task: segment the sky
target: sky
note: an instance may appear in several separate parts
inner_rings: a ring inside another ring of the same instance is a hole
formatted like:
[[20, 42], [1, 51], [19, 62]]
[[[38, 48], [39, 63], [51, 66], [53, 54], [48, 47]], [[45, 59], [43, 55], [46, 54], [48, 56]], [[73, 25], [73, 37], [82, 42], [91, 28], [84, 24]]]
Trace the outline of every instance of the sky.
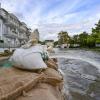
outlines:
[[40, 33], [40, 39], [43, 40], [48, 39], [52, 39], [57, 40], [57, 33], [61, 31], [67, 31], [71, 36], [77, 34], [82, 33], [80, 32], [86, 31], [90, 33], [91, 32], [91, 28], [94, 27], [95, 23], [97, 23], [100, 18], [100, 0], [0, 0], [1, 6], [3, 8], [7, 10], [8, 12], [13, 13], [22, 21], [26, 23], [28, 27], [29, 27], [33, 30], [37, 28], [39, 28], [38, 29]]

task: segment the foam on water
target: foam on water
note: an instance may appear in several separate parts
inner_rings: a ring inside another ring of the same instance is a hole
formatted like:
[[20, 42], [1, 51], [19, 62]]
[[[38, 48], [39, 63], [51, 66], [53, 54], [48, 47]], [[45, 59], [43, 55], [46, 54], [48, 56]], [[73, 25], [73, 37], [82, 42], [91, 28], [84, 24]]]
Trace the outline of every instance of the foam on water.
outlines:
[[86, 62], [87, 62], [96, 67], [96, 69], [97, 67], [100, 73], [100, 62], [93, 59], [94, 58], [83, 57], [85, 56], [81, 57], [80, 56], [76, 56], [72, 55], [74, 56], [63, 54], [59, 55], [61, 54], [56, 55], [58, 54], [50, 56], [50, 58], [61, 58], [74, 59], [80, 60]]
[[[60, 72], [63, 73], [64, 79], [64, 87], [63, 91], [65, 94], [67, 100], [78, 100], [82, 98], [84, 98], [86, 100], [92, 100], [88, 98], [92, 98], [92, 97], [88, 95], [92, 95], [90, 94], [94, 93], [95, 97], [96, 98], [98, 97], [98, 91], [96, 92], [95, 93], [95, 89], [97, 90], [96, 88], [100, 86], [99, 84], [97, 84], [100, 81], [96, 81], [94, 80], [98, 80], [96, 75], [99, 70], [100, 73], [100, 53], [93, 52], [89, 51], [81, 50], [64, 50], [66, 51], [59, 50], [52, 54], [50, 54], [50, 58], [61, 58], [63, 59], [58, 59], [58, 62], [59, 68], [61, 68], [63, 64], [63, 70], [62, 68]], [[85, 67], [87, 71], [88, 69], [88, 71], [85, 72], [80, 69], [84, 69]], [[91, 90], [90, 86], [92, 86], [92, 87], [94, 90]], [[87, 90], [91, 91], [89, 92], [91, 93], [87, 93]], [[68, 67], [66, 69], [65, 68], [68, 64]], [[75, 70], [71, 68], [76, 68], [76, 70]], [[95, 70], [96, 68], [96, 74], [95, 72], [94, 68]], [[96, 85], [94, 88], [94, 84], [96, 84]], [[93, 71], [93, 74], [90, 74], [92, 73]], [[94, 98], [93, 96], [93, 100], [94, 100]], [[67, 58], [65, 59], [62, 58]], [[74, 65], [75, 63], [75, 67]], [[90, 73], [88, 73], [89, 71]], [[99, 88], [97, 89], [99, 90]], [[77, 65], [78, 64], [80, 65]], [[98, 71], [97, 70], [98, 68]], [[96, 100], [98, 99], [95, 99]]]

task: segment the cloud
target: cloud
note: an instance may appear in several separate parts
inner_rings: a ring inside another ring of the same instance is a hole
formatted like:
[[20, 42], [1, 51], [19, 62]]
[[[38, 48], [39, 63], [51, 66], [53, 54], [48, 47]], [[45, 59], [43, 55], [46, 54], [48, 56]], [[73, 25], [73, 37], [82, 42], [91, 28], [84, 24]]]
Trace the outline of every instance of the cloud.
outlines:
[[22, 21], [23, 21], [30, 27], [34, 30], [36, 28], [38, 28], [40, 33], [40, 36], [42, 40], [45, 39], [57, 39], [57, 33], [60, 31], [65, 30], [63, 31], [68, 31], [70, 35], [77, 34], [83, 31], [86, 31], [91, 32], [91, 27], [94, 27], [94, 25], [100, 18], [100, 5], [99, 7], [100, 1], [98, 0], [62, 0], [0, 0], [2, 7], [6, 9], [8, 11], [13, 13]]

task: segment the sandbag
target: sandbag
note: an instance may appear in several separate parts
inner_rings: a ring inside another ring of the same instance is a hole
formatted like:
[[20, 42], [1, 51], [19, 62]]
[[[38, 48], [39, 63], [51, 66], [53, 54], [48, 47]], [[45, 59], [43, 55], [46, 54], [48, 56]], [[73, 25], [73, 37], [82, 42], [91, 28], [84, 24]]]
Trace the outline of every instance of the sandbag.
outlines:
[[50, 53], [54, 53], [55, 51], [54, 52], [53, 46], [49, 46], [47, 49], [48, 52]]
[[[59, 93], [61, 93], [58, 95], [61, 95], [62, 84], [63, 80], [62, 82], [62, 77], [60, 76], [58, 72], [53, 69], [47, 68], [49, 69], [46, 69], [43, 73], [39, 74], [38, 74], [31, 72], [17, 69], [12, 67], [13, 68], [1, 68], [0, 71], [0, 100], [14, 100], [18, 97], [24, 93], [22, 92], [27, 92], [32, 89], [36, 89], [36, 85], [45, 83], [46, 84], [48, 84], [48, 86], [44, 87], [44, 84], [42, 88], [42, 89], [44, 88], [43, 92], [42, 93], [43, 94], [39, 94], [41, 93], [39, 90], [41, 90], [41, 86], [38, 87], [38, 90], [35, 91], [39, 92], [38, 91], [40, 92], [38, 94], [36, 93], [32, 96], [36, 99], [31, 99], [34, 100], [39, 100], [40, 97], [40, 99], [41, 100], [42, 100], [41, 98], [43, 98], [43, 100], [49, 100], [50, 99], [46, 99], [49, 97], [50, 98], [51, 96], [52, 100], [62, 100], [57, 98], [59, 97], [54, 96], [57, 95]], [[46, 96], [48, 96], [44, 99], [45, 92], [47, 93]], [[25, 100], [29, 100], [29, 98], [25, 97]], [[55, 92], [54, 92], [50, 90], [55, 90]], [[53, 87], [51, 88], [46, 88], [47, 87]], [[57, 93], [57, 94], [53, 94], [56, 93]]]
[[61, 74], [57, 71], [51, 68], [47, 68], [44, 72], [45, 76], [45, 80], [42, 80], [46, 83], [48, 83], [54, 86], [56, 86], [63, 82], [63, 78]]
[[14, 66], [19, 68], [31, 70], [38, 69], [43, 69], [47, 68], [47, 66], [44, 62], [42, 58], [41, 53], [43, 53], [43, 49], [40, 45], [36, 45], [34, 46], [33, 46], [29, 48], [26, 49], [20, 48], [15, 51], [13, 55], [10, 59], [10, 60], [13, 64]]
[[49, 68], [52, 68], [56, 70], [58, 69], [58, 65], [57, 64], [53, 59], [50, 58], [45, 62]]
[[56, 63], [57, 63], [57, 58], [50, 58]]
[[22, 96], [15, 100], [64, 100], [63, 96], [62, 95], [61, 91], [60, 91], [55, 87], [52, 86], [48, 84], [42, 83], [38, 84], [37, 83], [37, 87], [36, 85], [32, 90], [27, 93], [25, 94], [27, 95]]
[[23, 93], [23, 91], [28, 91], [34, 87], [32, 86], [35, 86], [42, 77], [42, 76], [35, 73], [32, 73], [27, 71], [23, 71], [18, 69], [12, 68], [1, 68], [0, 71], [0, 100], [16, 100], [14, 99]]
[[[20, 70], [16, 68], [12, 68], [14, 67], [10, 68], [1, 68], [0, 71], [0, 100], [14, 100], [21, 95], [24, 95], [25, 97], [24, 99], [23, 97], [17, 100], [49, 100], [49, 99], [56, 100], [63, 100], [62, 97], [61, 91], [63, 86], [63, 78], [61, 74], [57, 71], [51, 68], [48, 68], [43, 71], [44, 72], [39, 74], [24, 70]], [[32, 89], [33, 93], [32, 95], [29, 94], [27, 98], [27, 94], [26, 92], [31, 93], [30, 89]], [[39, 83], [41, 85], [38, 85]], [[30, 92], [28, 92], [29, 90]], [[26, 94], [24, 94], [25, 92]], [[38, 86], [38, 89], [37, 87]]]

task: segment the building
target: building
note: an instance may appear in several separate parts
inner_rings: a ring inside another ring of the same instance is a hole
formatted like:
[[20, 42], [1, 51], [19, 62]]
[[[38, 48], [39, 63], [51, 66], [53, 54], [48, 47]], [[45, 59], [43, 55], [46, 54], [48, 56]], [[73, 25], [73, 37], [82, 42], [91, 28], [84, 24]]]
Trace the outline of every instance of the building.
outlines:
[[24, 22], [19, 21], [19, 20], [14, 14], [10, 13], [8, 13], [5, 9], [1, 8], [0, 9], [0, 45], [1, 49], [3, 46], [4, 48], [7, 47], [19, 47], [23, 44], [29, 40], [30, 30]]
[[39, 34], [39, 33], [38, 29], [36, 29], [30, 34], [30, 38], [31, 40], [34, 36], [34, 39], [38, 39], [36, 40], [39, 41], [39, 37], [40, 39]]

